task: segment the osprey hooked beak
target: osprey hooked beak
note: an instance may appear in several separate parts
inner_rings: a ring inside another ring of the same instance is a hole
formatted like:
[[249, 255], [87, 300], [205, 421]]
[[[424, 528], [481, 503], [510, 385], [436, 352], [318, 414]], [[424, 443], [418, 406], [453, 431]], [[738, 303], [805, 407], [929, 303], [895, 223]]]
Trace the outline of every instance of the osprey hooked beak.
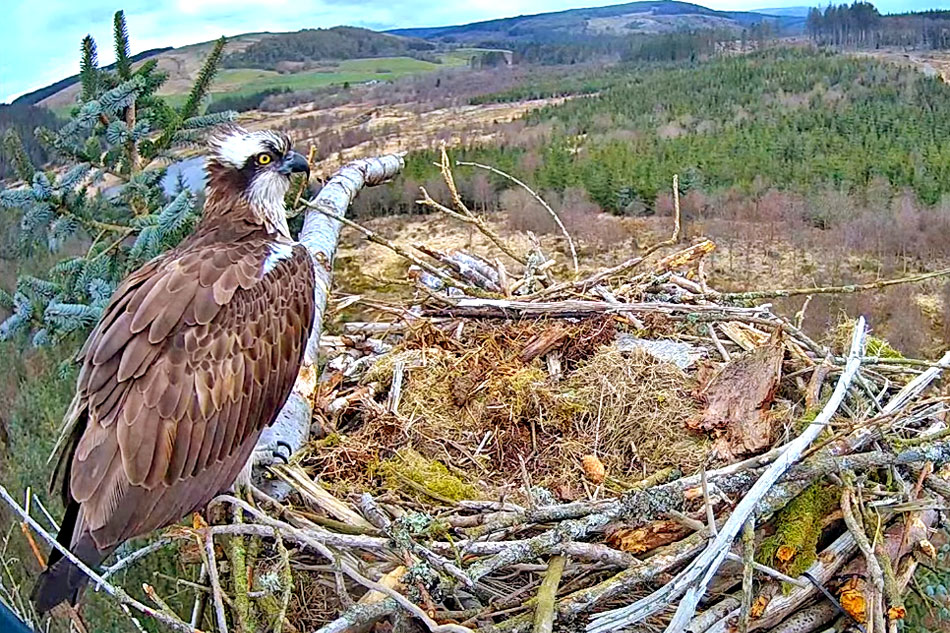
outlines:
[[279, 173], [289, 176], [294, 173], [305, 172], [307, 181], [309, 181], [310, 175], [310, 167], [306, 158], [295, 151], [290, 151], [285, 157], [282, 164], [278, 168]]

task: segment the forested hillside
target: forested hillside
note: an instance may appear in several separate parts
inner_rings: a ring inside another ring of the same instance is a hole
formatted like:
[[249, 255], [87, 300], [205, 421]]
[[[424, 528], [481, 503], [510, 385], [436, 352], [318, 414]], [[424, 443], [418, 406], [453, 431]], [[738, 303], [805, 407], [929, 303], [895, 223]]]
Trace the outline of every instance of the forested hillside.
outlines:
[[871, 48], [891, 46], [938, 49], [946, 49], [950, 44], [950, 12], [937, 10], [885, 15], [881, 15], [872, 3], [863, 1], [836, 6], [830, 4], [823, 9], [811, 8], [807, 18], [806, 27], [811, 38], [819, 44], [841, 46]]
[[417, 55], [421, 52], [433, 50], [435, 46], [421, 40], [384, 34], [356, 27], [336, 27], [328, 29], [305, 29], [297, 32], [275, 34], [261, 39], [239, 52], [232, 53], [224, 57], [223, 66], [231, 68], [254, 68], [271, 69], [281, 62], [303, 62], [325, 60], [339, 60], [376, 57]]
[[[787, 286], [852, 282], [897, 271], [932, 270], [950, 264], [950, 248], [944, 236], [950, 231], [950, 149], [945, 141], [950, 130], [950, 86], [916, 71], [873, 60], [798, 49], [780, 49], [695, 63], [623, 65], [577, 82], [537, 82], [497, 94], [497, 101], [573, 87], [578, 96], [560, 105], [547, 107], [505, 127], [492, 143], [476, 143], [456, 152], [457, 158], [495, 166], [527, 182], [569, 218], [568, 226], [596, 249], [624, 241], [625, 230], [598, 219], [598, 212], [645, 219], [671, 214], [670, 182], [677, 173], [689, 233], [713, 237], [723, 250], [716, 274], [738, 289], [766, 285], [781, 277]], [[872, 314], [881, 332], [905, 353], [923, 353], [950, 339], [944, 320], [897, 292], [882, 297], [813, 302], [804, 325], [815, 337], [829, 331], [844, 309]], [[518, 230], [557, 231], [552, 224], [505, 180], [461, 170], [460, 189], [473, 208], [501, 212]], [[418, 211], [418, 184], [439, 190], [434, 151], [410, 153], [405, 174], [385, 190], [367, 192], [356, 204], [357, 215]]]
[[[767, 185], [807, 193], [826, 186], [860, 191], [880, 177], [896, 188], [909, 187], [928, 205], [950, 191], [950, 147], [945, 141], [950, 131], [950, 89], [944, 83], [908, 69], [874, 61], [794, 49], [780, 49], [747, 56], [722, 58], [707, 63], [627, 67], [604, 74], [598, 96], [577, 99], [533, 113], [525, 129], [497, 147], [473, 149], [472, 154], [507, 165], [542, 188], [556, 191], [582, 186], [603, 209], [622, 214], [635, 202], [651, 209], [658, 193], [666, 190], [673, 172], [683, 174], [685, 186], [715, 190], [737, 188], [746, 191]], [[493, 96], [501, 101], [531, 91], [526, 87]]]
[[498, 19], [446, 27], [397, 29], [389, 32], [398, 34], [451, 43], [459, 42], [474, 43], [489, 41], [513, 43], [531, 41], [538, 42], [565, 41], [577, 38], [602, 36], [685, 31], [707, 28], [729, 28], [737, 30], [763, 24], [770, 24], [775, 31], [791, 29], [800, 31], [801, 19], [796, 17], [767, 15], [741, 11], [719, 11], [696, 4], [667, 0], [635, 2], [590, 8], [583, 8]]
[[[27, 105], [14, 105], [0, 105], [0, 138], [6, 138], [10, 130], [14, 131], [23, 144], [24, 150], [34, 164], [43, 164], [49, 159], [49, 152], [39, 143], [34, 134], [34, 130], [38, 127], [54, 128], [59, 122], [52, 112], [44, 108]], [[16, 170], [11, 160], [11, 153], [7, 151], [0, 151], [0, 180], [15, 177]]]

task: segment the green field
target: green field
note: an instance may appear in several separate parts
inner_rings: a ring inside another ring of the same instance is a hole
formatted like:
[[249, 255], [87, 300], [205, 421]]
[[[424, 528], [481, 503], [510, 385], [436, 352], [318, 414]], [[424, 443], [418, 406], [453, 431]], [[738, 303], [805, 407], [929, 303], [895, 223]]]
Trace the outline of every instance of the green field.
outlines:
[[[392, 80], [409, 75], [426, 73], [442, 69], [467, 66], [473, 54], [494, 49], [474, 48], [461, 48], [438, 54], [441, 64], [408, 57], [387, 57], [354, 59], [335, 62], [326, 62], [322, 68], [292, 73], [281, 73], [276, 71], [247, 68], [224, 69], [218, 73], [211, 90], [210, 100], [214, 101], [214, 95], [243, 96], [274, 88], [286, 88], [292, 91], [307, 90], [348, 83], [357, 84], [373, 80], [382, 81]], [[177, 107], [183, 104], [187, 95], [179, 93], [160, 94], [171, 105]], [[50, 108], [58, 117], [67, 118], [75, 104], [67, 104]]]
[[[225, 69], [218, 74], [211, 92], [212, 102], [215, 95], [246, 95], [274, 88], [287, 88], [293, 91], [306, 90], [347, 83], [356, 84], [374, 80], [383, 81], [395, 79], [409, 75], [425, 73], [446, 68], [466, 66], [473, 49], [459, 49], [439, 56], [442, 63], [435, 63], [408, 57], [387, 57], [346, 60], [317, 69], [294, 73], [280, 73], [275, 71], [256, 69]], [[184, 102], [186, 94], [163, 95], [172, 106], [179, 106]]]

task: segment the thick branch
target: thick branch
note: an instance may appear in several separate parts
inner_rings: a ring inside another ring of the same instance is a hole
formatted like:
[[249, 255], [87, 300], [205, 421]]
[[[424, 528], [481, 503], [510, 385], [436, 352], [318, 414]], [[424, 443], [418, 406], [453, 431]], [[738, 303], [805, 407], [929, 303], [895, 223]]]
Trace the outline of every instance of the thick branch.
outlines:
[[308, 209], [298, 240], [309, 250], [314, 259], [315, 281], [315, 314], [311, 335], [294, 389], [278, 415], [274, 425], [265, 430], [257, 444], [256, 452], [265, 464], [273, 460], [272, 453], [279, 447], [278, 442], [286, 443], [295, 450], [300, 448], [307, 440], [312, 414], [312, 399], [317, 383], [316, 365], [321, 331], [331, 284], [332, 264], [342, 226], [341, 222], [331, 216], [343, 216], [362, 187], [376, 185], [392, 178], [404, 168], [404, 161], [400, 155], [386, 155], [381, 157], [355, 161], [344, 166], [330, 178], [311, 204], [315, 209]]

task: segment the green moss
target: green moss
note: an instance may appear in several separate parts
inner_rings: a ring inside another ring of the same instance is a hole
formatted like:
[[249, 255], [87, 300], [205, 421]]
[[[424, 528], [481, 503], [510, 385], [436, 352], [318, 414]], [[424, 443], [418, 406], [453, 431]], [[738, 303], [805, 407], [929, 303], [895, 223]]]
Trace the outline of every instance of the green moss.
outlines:
[[873, 357], [897, 359], [903, 358], [902, 354], [891, 346], [886, 340], [873, 336], [869, 336], [866, 345], [866, 354]]
[[821, 411], [821, 407], [817, 407], [805, 411], [800, 417], [793, 421], [792, 425], [796, 435], [800, 434], [806, 428], [813, 422]]
[[385, 478], [390, 487], [401, 489], [410, 494], [421, 492], [433, 498], [455, 502], [465, 499], [474, 499], [479, 497], [476, 488], [450, 472], [446, 466], [437, 460], [429, 460], [411, 448], [405, 448], [398, 451], [394, 457], [380, 462], [374, 469]]
[[821, 533], [822, 519], [838, 503], [839, 492], [836, 488], [814, 483], [799, 495], [777, 514], [775, 522], [776, 532], [763, 540], [756, 553], [756, 560], [763, 564], [774, 567], [795, 578], [812, 565], [817, 555], [816, 548]]
[[332, 432], [318, 442], [321, 447], [327, 448], [331, 448], [339, 446], [343, 443], [343, 436], [336, 432]]
[[[865, 351], [867, 356], [882, 358], [900, 359], [904, 357], [901, 353], [890, 345], [885, 339], [873, 336], [868, 336], [866, 340], [866, 347]], [[856, 321], [851, 319], [843, 319], [836, 325], [832, 339], [835, 346], [843, 351], [847, 349], [848, 344], [851, 339]]]

